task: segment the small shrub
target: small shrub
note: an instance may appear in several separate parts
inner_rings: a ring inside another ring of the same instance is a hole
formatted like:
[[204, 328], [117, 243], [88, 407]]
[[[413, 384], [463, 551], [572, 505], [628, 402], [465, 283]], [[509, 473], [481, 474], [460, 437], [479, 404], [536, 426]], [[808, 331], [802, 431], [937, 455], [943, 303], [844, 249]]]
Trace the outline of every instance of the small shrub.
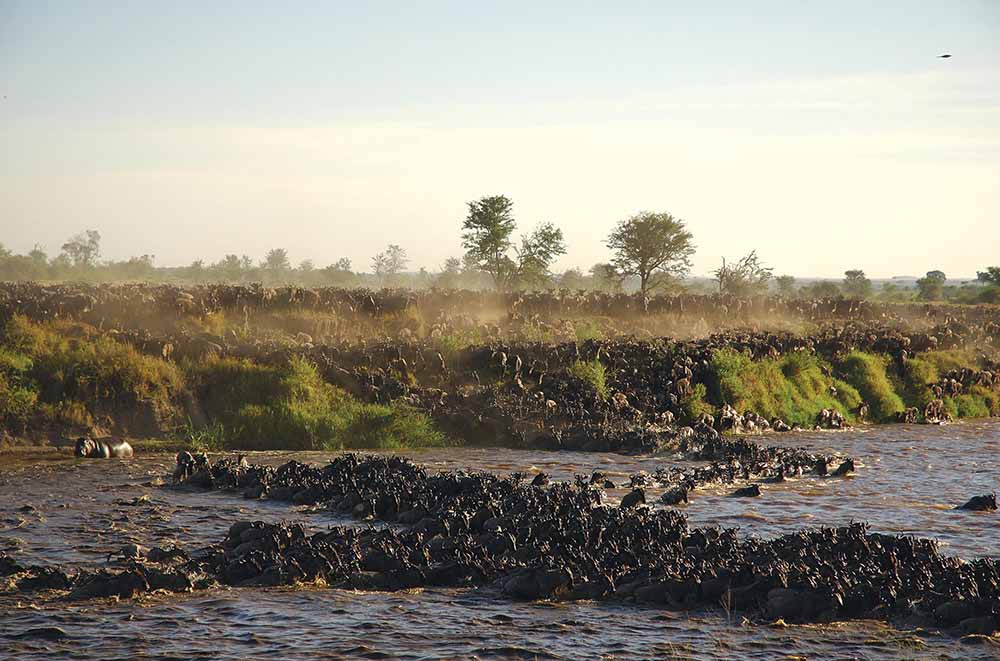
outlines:
[[606, 371], [604, 365], [598, 360], [585, 361], [577, 360], [571, 366], [569, 371], [572, 375], [592, 388], [599, 398], [604, 399], [608, 397], [608, 390], [606, 382]]
[[683, 417], [688, 421], [693, 421], [705, 414], [714, 415], [714, 407], [706, 401], [707, 390], [705, 384], [698, 383], [693, 386], [690, 394], [681, 400], [680, 405]]
[[953, 398], [955, 406], [957, 417], [968, 418], [990, 417], [990, 411], [989, 405], [982, 398], [978, 398], [970, 394], [962, 394]]
[[980, 386], [974, 385], [968, 389], [966, 396], [975, 400], [981, 402], [982, 408], [977, 407], [977, 410], [986, 410], [988, 416], [1000, 416], [1000, 392]]
[[226, 432], [224, 426], [218, 422], [213, 423], [202, 428], [197, 428], [189, 417], [177, 438], [186, 446], [208, 451], [220, 451], [226, 449]]
[[411, 447], [429, 447], [446, 445], [445, 437], [427, 416], [409, 406], [390, 406], [365, 404], [358, 407], [346, 429], [340, 448], [366, 448], [395, 449]]
[[584, 320], [576, 320], [574, 324], [576, 340], [579, 343], [585, 342], [589, 340], [598, 340], [603, 339], [604, 335], [597, 321], [586, 319]]

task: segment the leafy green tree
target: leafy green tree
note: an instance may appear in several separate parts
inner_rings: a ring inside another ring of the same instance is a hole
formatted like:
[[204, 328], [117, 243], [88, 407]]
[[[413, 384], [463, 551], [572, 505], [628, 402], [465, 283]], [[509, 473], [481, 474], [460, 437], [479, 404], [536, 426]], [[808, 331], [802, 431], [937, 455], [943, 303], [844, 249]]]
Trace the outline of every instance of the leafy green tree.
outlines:
[[456, 257], [451, 257], [446, 259], [441, 271], [433, 281], [433, 286], [443, 289], [456, 289], [460, 286], [462, 275], [462, 260]]
[[775, 283], [778, 293], [782, 296], [790, 296], [793, 294], [796, 280], [792, 275], [782, 275], [775, 278]]
[[405, 249], [395, 244], [390, 244], [386, 250], [374, 256], [372, 260], [373, 272], [382, 284], [392, 284], [406, 267], [409, 261]]
[[88, 230], [74, 236], [60, 247], [74, 267], [90, 267], [95, 265], [100, 253], [100, 245], [101, 237], [99, 232], [95, 230]]
[[522, 238], [521, 245], [516, 249], [517, 261], [512, 284], [525, 288], [545, 286], [551, 279], [550, 267], [556, 257], [566, 253], [566, 248], [562, 231], [550, 223], [542, 223], [532, 233]]
[[889, 281], [887, 281], [882, 284], [881, 290], [879, 293], [879, 297], [884, 300], [891, 301], [901, 300], [902, 292], [901, 288], [896, 283]]
[[643, 296], [648, 295], [651, 290], [665, 281], [657, 275], [679, 278], [687, 274], [691, 267], [690, 258], [695, 252], [691, 233], [686, 230], [684, 222], [668, 213], [641, 212], [620, 222], [608, 237], [606, 244], [614, 253], [611, 264], [621, 276], [637, 276], [640, 281], [640, 291]]
[[154, 260], [154, 256], [150, 254], [143, 254], [143, 255], [129, 258], [127, 261], [116, 263], [110, 266], [123, 277], [132, 280], [148, 280], [153, 279], [155, 273]]
[[228, 254], [221, 260], [213, 264], [209, 267], [211, 271], [215, 273], [218, 278], [227, 282], [238, 282], [242, 280], [243, 264], [241, 258], [234, 254]]
[[593, 265], [589, 271], [593, 284], [593, 288], [598, 291], [619, 292], [622, 290], [622, 278], [613, 265], [609, 263], [598, 263]]
[[273, 273], [282, 273], [291, 269], [291, 266], [286, 249], [281, 248], [277, 248], [269, 251], [265, 256], [265, 258], [261, 265], [262, 268]]
[[35, 244], [32, 250], [28, 254], [29, 258], [35, 263], [43, 266], [48, 264], [48, 255], [39, 244]]
[[354, 282], [356, 278], [353, 272], [353, 268], [351, 260], [345, 257], [339, 259], [335, 262], [322, 269], [323, 279], [330, 284], [336, 286], [347, 286]]
[[987, 269], [981, 272], [977, 272], [977, 280], [988, 285], [1000, 285], [1000, 266], [993, 266], [985, 268]]
[[863, 270], [849, 270], [845, 272], [845, 277], [842, 286], [844, 292], [848, 297], [861, 299], [870, 297], [873, 290], [873, 286], [870, 280], [866, 276]]
[[738, 296], [748, 296], [758, 294], [766, 291], [768, 283], [772, 276], [773, 268], [763, 265], [755, 250], [731, 264], [727, 264], [724, 257], [722, 266], [713, 273], [718, 283], [720, 293]]
[[569, 268], [560, 275], [558, 284], [561, 289], [574, 290], [587, 289], [587, 279], [579, 268]]
[[192, 262], [186, 269], [188, 279], [195, 282], [199, 282], [204, 280], [205, 272], [205, 266], [204, 261], [199, 259]]
[[808, 284], [800, 289], [801, 295], [806, 298], [834, 298], [841, 295], [841, 290], [837, 283], [831, 280], [819, 280]]
[[943, 299], [944, 287], [947, 278], [945, 273], [939, 270], [934, 270], [926, 273], [925, 277], [917, 280], [916, 283], [918, 290], [918, 298], [927, 301], [935, 301]]
[[513, 202], [504, 195], [486, 197], [468, 203], [469, 212], [463, 223], [462, 244], [471, 263], [475, 264], [479, 270], [489, 274], [493, 279], [495, 287], [502, 288], [508, 285], [516, 264], [507, 256], [513, 246], [512, 237], [516, 224], [513, 214]]

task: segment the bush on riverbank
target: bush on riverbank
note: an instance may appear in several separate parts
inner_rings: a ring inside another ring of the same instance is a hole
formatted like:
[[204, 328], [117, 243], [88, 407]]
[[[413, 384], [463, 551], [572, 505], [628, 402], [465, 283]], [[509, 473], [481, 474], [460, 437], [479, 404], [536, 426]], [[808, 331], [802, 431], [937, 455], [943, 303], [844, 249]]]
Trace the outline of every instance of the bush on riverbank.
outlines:
[[257, 364], [247, 360], [217, 359], [188, 367], [192, 385], [209, 423], [221, 425], [224, 447], [256, 450], [276, 448], [299, 450], [334, 450], [348, 448], [394, 448], [443, 445], [446, 440], [426, 416], [410, 408], [363, 403], [323, 380], [315, 366], [302, 357], [292, 357], [286, 365], [274, 366]]
[[752, 360], [745, 354], [728, 349], [714, 352], [710, 364], [709, 399], [717, 405], [729, 404], [741, 412], [748, 410], [753, 411], [769, 419], [780, 417], [788, 423], [807, 427], [813, 425], [822, 409], [836, 409], [848, 419], [861, 398], [858, 391], [849, 384], [835, 379], [828, 374], [829, 370], [815, 354], [799, 350], [781, 357]]
[[10, 430], [22, 431], [32, 424], [54, 424], [85, 429], [104, 418], [128, 417], [136, 427], [148, 427], [175, 414], [177, 397], [184, 387], [183, 375], [176, 365], [144, 354], [107, 336], [99, 335], [81, 324], [59, 323], [37, 324], [15, 315], [0, 330], [0, 414]]
[[842, 379], [854, 387], [861, 397], [870, 406], [870, 420], [877, 422], [885, 422], [894, 419], [896, 413], [904, 410], [905, 406], [902, 399], [896, 391], [887, 373], [888, 358], [858, 351], [853, 351], [837, 363], [837, 371]]
[[577, 360], [572, 364], [569, 371], [572, 375], [587, 385], [596, 393], [599, 398], [604, 399], [608, 397], [608, 388], [606, 382], [606, 371], [604, 365], [598, 360], [585, 361]]
[[144, 354], [84, 325], [60, 322], [34, 323], [16, 315], [0, 328], [0, 423], [6, 432], [36, 436], [47, 430], [69, 435], [96, 430], [140, 437], [175, 436], [194, 445], [247, 449], [298, 449], [397, 448], [443, 444], [446, 439], [427, 416], [406, 406], [366, 404], [323, 380], [314, 366], [303, 358], [293, 358], [284, 366], [261, 365], [248, 360], [222, 359], [178, 364]]

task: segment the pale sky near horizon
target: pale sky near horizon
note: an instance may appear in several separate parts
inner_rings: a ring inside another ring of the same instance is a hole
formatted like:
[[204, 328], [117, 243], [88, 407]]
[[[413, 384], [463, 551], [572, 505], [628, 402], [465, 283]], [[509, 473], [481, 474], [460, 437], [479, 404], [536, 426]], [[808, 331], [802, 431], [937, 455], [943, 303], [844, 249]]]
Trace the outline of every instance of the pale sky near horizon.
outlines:
[[555, 266], [584, 268], [610, 257], [603, 241], [616, 221], [640, 210], [668, 211], [686, 221], [698, 247], [692, 274], [701, 275], [753, 248], [778, 273], [835, 278], [851, 267], [875, 277], [918, 275], [935, 268], [959, 278], [1000, 262], [1000, 1], [803, 3], [794, 1], [558, 3], [378, 2], [64, 2], [0, 0], [0, 243], [19, 253], [39, 243], [53, 256], [67, 237], [87, 228], [102, 232], [104, 259], [154, 253], [157, 265], [170, 266], [246, 253], [259, 260], [270, 247], [285, 247], [294, 263], [307, 257], [321, 267], [346, 255], [360, 271], [391, 241], [407, 248], [413, 268], [438, 269], [447, 257], [461, 255], [460, 226], [469, 200], [502, 192], [512, 198], [521, 230], [549, 220], [564, 230], [570, 252]]

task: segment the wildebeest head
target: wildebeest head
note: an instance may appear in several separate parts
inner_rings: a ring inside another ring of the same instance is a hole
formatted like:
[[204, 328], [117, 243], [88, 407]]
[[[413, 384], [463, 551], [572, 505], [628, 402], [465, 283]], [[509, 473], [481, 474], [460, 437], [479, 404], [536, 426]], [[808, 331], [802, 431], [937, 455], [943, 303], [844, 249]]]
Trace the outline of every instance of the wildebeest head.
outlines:
[[94, 442], [87, 438], [81, 437], [77, 439], [74, 452], [77, 457], [85, 457], [89, 456], [94, 447]]

